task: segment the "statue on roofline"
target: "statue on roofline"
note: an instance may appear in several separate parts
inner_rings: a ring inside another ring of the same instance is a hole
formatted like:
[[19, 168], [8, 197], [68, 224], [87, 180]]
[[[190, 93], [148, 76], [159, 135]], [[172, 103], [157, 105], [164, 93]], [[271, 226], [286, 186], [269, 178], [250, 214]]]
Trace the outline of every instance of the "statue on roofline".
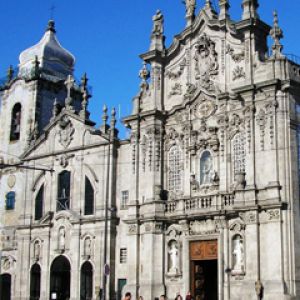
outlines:
[[196, 6], [196, 0], [183, 0], [182, 2], [185, 4], [186, 8], [186, 17], [194, 17]]

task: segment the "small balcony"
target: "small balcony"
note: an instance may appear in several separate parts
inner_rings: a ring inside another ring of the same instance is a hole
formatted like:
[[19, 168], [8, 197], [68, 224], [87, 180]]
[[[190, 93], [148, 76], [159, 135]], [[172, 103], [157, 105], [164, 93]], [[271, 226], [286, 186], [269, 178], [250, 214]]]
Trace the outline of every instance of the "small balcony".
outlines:
[[165, 204], [165, 216], [169, 217], [181, 215], [199, 215], [222, 210], [228, 210], [233, 209], [235, 202], [235, 194], [217, 194], [215, 195], [208, 195], [190, 198], [188, 199], [182, 199], [167, 201]]

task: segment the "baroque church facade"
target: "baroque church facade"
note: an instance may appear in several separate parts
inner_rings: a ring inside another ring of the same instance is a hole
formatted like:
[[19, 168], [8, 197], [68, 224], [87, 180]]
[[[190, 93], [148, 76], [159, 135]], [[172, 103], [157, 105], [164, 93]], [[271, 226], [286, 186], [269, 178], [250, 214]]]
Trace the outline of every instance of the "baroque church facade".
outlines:
[[[282, 32], [275, 12], [272, 27], [259, 18], [257, 0], [242, 0], [242, 19], [236, 22], [229, 17], [229, 0], [219, 0], [219, 13], [215, 12], [210, 1], [195, 15], [196, 1], [186, 0], [186, 28], [176, 36], [169, 48], [164, 45], [164, 17], [159, 10], [153, 18], [150, 49], [140, 56], [144, 63], [140, 73], [141, 82], [138, 94], [134, 97], [132, 114], [122, 120], [131, 132], [130, 139], [120, 140], [116, 126], [116, 112], [103, 108], [103, 121], [98, 129], [89, 117], [88, 106], [90, 91], [86, 74], [78, 83], [73, 76], [75, 59], [57, 40], [53, 21], [49, 21], [48, 28], [39, 43], [21, 53], [18, 70], [8, 69], [7, 80], [1, 85], [0, 142], [1, 247], [0, 298], [5, 300], [42, 299], [120, 299], [125, 292], [131, 292], [134, 299], [141, 295], [146, 300], [152, 300], [164, 294], [171, 300], [179, 293], [183, 296], [190, 291], [195, 300], [300, 299], [300, 256], [299, 167], [298, 162], [300, 95], [300, 66], [283, 54]], [[267, 40], [271, 35], [272, 45], [269, 50]]]

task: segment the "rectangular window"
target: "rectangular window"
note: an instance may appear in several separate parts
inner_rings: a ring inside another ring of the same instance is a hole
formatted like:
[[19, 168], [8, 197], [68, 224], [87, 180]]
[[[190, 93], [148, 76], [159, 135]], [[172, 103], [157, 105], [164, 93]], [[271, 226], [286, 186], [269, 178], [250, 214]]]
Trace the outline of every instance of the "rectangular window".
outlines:
[[6, 210], [14, 210], [15, 206], [15, 192], [9, 192], [8, 194], [7, 192], [6, 199]]
[[125, 264], [127, 261], [127, 248], [121, 248], [120, 251], [120, 264]]
[[70, 184], [71, 176], [70, 172], [66, 171], [62, 171], [58, 176], [58, 192], [57, 207], [57, 211], [66, 210], [68, 210], [70, 207]]
[[126, 191], [122, 191], [121, 198], [121, 209], [125, 209], [127, 206], [129, 198], [129, 192], [127, 189]]

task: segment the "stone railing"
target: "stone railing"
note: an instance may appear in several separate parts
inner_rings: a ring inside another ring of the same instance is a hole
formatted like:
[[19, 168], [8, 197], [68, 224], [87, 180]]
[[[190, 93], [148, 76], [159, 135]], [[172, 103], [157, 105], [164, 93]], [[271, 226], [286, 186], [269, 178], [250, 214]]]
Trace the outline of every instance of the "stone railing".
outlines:
[[165, 215], [175, 215], [206, 212], [210, 211], [214, 211], [232, 208], [234, 204], [235, 200], [235, 194], [219, 194], [217, 195], [211, 195], [195, 197], [188, 199], [169, 200], [165, 204]]

